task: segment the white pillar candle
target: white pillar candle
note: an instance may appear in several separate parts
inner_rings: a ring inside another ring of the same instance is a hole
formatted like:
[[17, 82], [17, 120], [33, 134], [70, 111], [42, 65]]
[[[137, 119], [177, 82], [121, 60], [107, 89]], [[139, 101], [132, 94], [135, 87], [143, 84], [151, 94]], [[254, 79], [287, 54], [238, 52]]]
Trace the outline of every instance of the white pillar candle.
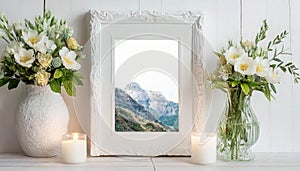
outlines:
[[63, 139], [61, 145], [61, 156], [63, 163], [82, 163], [86, 161], [87, 155], [87, 148], [86, 135], [81, 133], [73, 133], [71, 134], [65, 134], [63, 137]]
[[216, 151], [217, 139], [215, 134], [199, 133], [192, 133], [191, 138], [191, 162], [195, 164], [210, 164], [216, 162], [216, 158], [217, 156]]

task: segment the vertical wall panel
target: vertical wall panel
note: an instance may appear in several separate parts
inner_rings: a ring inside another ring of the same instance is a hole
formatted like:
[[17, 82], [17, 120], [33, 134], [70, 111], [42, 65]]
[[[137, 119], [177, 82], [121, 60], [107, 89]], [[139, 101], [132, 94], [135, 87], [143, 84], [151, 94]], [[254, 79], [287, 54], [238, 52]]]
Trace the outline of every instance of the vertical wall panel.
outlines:
[[[261, 26], [264, 19], [266, 19], [266, 0], [253, 0], [251, 1], [243, 0], [242, 5], [242, 34], [244, 40], [247, 40], [254, 41], [255, 37]], [[270, 139], [269, 132], [270, 134], [269, 127], [270, 123], [269, 122], [269, 103], [262, 93], [258, 92], [254, 92], [252, 99], [252, 106], [254, 111], [257, 116], [258, 120], [259, 121], [261, 130], [260, 131], [260, 136], [258, 141], [255, 145], [253, 149], [255, 150], [253, 151], [270, 151]]]
[[216, 4], [217, 0], [200, 0], [202, 1], [196, 0], [184, 0], [186, 1], [178, 0], [162, 0], [162, 10], [165, 11], [173, 11], [194, 10], [200, 10], [205, 12], [204, 21], [204, 35], [205, 35], [208, 42], [214, 47], [216, 46], [217, 39], [216, 35], [217, 29], [217, 17], [216, 19], [217, 13], [217, 8]]
[[[17, 138], [15, 124], [16, 126], [15, 120], [15, 116], [17, 109], [20, 98], [21, 99], [24, 88], [24, 86], [19, 86], [18, 89], [12, 90], [11, 91], [7, 90], [7, 86], [3, 86], [5, 87], [0, 88], [0, 143], [0, 152], [18, 152], [22, 150], [19, 146]], [[25, 18], [33, 20], [35, 15], [42, 14], [43, 4], [42, 0], [34, 0], [29, 3], [25, 1], [19, 0], [11, 0], [9, 1], [3, 0], [0, 1], [1, 6], [0, 7], [0, 11], [4, 12], [9, 20], [11, 22], [15, 21], [19, 19], [21, 21]], [[5, 43], [1, 40], [0, 44], [0, 48], [1, 52], [5, 47]]]
[[[89, 12], [91, 9], [100, 10], [117, 11], [121, 12], [130, 11], [135, 11], [139, 9], [139, 0], [91, 0], [83, 2], [82, 0], [63, 0], [65, 1], [57, 0], [47, 0], [47, 8], [51, 10], [56, 16], [67, 20], [70, 26], [74, 27], [74, 35], [78, 40], [81, 45], [88, 45], [89, 40], [90, 29], [89, 16]], [[78, 120], [76, 114], [80, 116], [84, 115], [76, 112], [82, 111], [86, 111], [88, 118], [89, 104], [86, 102], [89, 102], [89, 98], [85, 97], [80, 98], [76, 97], [74, 98], [69, 97], [64, 91], [63, 96], [69, 109], [70, 117], [69, 131], [82, 131]], [[76, 110], [76, 103], [87, 103], [84, 107], [88, 108], [85, 110]], [[85, 80], [85, 83], [83, 87], [79, 87], [78, 90], [81, 91], [80, 89], [89, 89], [89, 82]], [[82, 68], [83, 72], [89, 71], [89, 67], [87, 65], [83, 65]], [[88, 74], [86, 74], [85, 79], [89, 80], [88, 79]], [[90, 48], [89, 45], [85, 48]], [[86, 127], [82, 129], [87, 129]]]
[[[300, 45], [299, 41], [300, 37], [300, 1], [298, 0], [292, 0], [290, 1], [291, 27], [291, 49], [293, 54], [293, 58], [292, 59], [295, 64], [299, 67], [300, 67]], [[293, 151], [300, 152], [300, 123], [299, 125], [300, 119], [300, 84], [296, 84], [298, 85], [293, 85], [292, 100], [292, 118], [293, 124], [292, 122], [293, 128]]]
[[[292, 119], [291, 121], [292, 113], [292, 100], [291, 102], [292, 96], [292, 86], [291, 77], [287, 74], [283, 76], [281, 83], [277, 85], [278, 92], [275, 96], [275, 100], [272, 101], [270, 107], [270, 131], [271, 151], [273, 152], [282, 151], [286, 152], [292, 150]], [[271, 31], [269, 35], [272, 37], [284, 30], [289, 31], [289, 5], [288, 0], [267, 0], [267, 16]], [[290, 48], [290, 37], [288, 36], [285, 42], [285, 48]], [[290, 57], [284, 56], [285, 61], [290, 61]]]
[[220, 48], [227, 44], [228, 39], [229, 40], [233, 40], [234, 42], [238, 42], [240, 38], [240, 11], [241, 13], [240, 4], [240, 0], [225, 0], [227, 1], [221, 0], [217, 0], [217, 40], [216, 47]]
[[[213, 42], [210, 48], [206, 43], [204, 50], [205, 50], [204, 55], [204, 63], [208, 72], [210, 73], [215, 72], [217, 66], [217, 62], [218, 58], [212, 51], [220, 51], [223, 47], [227, 46], [227, 41], [230, 40], [237, 42], [239, 38], [240, 28], [240, 5], [239, 0], [226, 0], [228, 1], [221, 0], [217, 0], [216, 5], [216, 28], [215, 33], [212, 33], [216, 36], [214, 42], [208, 36], [208, 42]], [[209, 127], [215, 126], [217, 129], [218, 122], [223, 113], [225, 106], [225, 100], [226, 94], [219, 90], [214, 90], [210, 93], [212, 93], [212, 98], [210, 110], [210, 125], [206, 125]], [[204, 24], [207, 29], [206, 23], [206, 21]], [[202, 9], [205, 11], [206, 13], [206, 9]]]

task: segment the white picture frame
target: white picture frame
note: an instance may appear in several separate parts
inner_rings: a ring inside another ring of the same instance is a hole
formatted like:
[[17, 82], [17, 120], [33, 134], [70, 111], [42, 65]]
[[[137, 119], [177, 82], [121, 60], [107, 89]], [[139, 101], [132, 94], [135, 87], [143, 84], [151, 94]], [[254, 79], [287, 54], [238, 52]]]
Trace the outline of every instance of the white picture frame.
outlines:
[[[119, 13], [108, 11], [103, 11], [91, 10], [91, 61], [90, 84], [90, 103], [91, 107], [90, 114], [91, 118], [90, 137], [91, 141], [90, 152], [91, 156], [116, 155], [150, 156], [165, 155], [176, 155], [185, 156], [190, 155], [190, 134], [192, 129], [201, 131], [201, 127], [203, 112], [203, 93], [204, 89], [203, 76], [203, 70], [201, 61], [202, 57], [203, 40], [202, 31], [202, 21], [203, 17], [202, 12], [194, 12], [188, 11], [172, 13], [151, 12], [147, 11], [140, 11], [125, 13]], [[180, 128], [178, 132], [145, 132], [141, 133], [131, 132], [119, 133], [114, 131], [113, 116], [114, 87], [113, 82], [114, 78], [112, 66], [114, 55], [113, 51], [114, 45], [114, 40], [121, 39], [129, 39], [133, 37], [141, 39], [151, 39], [161, 37], [168, 39], [173, 39], [181, 42], [179, 46], [179, 57], [180, 64], [186, 68], [180, 70], [178, 86], [180, 90]]]

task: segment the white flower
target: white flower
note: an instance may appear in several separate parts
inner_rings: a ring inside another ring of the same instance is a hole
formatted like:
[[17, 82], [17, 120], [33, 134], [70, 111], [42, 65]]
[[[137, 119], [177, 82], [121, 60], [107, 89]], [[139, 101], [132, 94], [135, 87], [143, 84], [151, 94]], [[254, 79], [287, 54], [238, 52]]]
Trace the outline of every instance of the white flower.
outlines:
[[256, 57], [254, 61], [255, 62], [256, 74], [261, 77], [265, 77], [269, 72], [269, 64], [267, 59], [263, 59], [262, 57]]
[[226, 51], [224, 55], [225, 55], [225, 57], [228, 62], [229, 63], [233, 65], [235, 64], [236, 60], [242, 56], [242, 55], [246, 53], [243, 50], [243, 49], [232, 46], [233, 47], [231, 47]]
[[22, 25], [20, 21], [18, 20], [12, 23], [13, 28], [17, 31], [21, 31], [22, 29]]
[[10, 42], [6, 48], [7, 53], [11, 54], [15, 54], [17, 53], [22, 49], [23, 45], [21, 42], [11, 41], [13, 42]]
[[34, 62], [35, 58], [34, 55], [34, 51], [32, 49], [28, 50], [24, 49], [21, 49], [18, 53], [14, 54], [15, 61], [22, 66], [29, 68], [31, 67], [33, 62]]
[[59, 52], [59, 54], [62, 60], [63, 65], [68, 69], [77, 70], [79, 70], [81, 67], [81, 65], [75, 60], [77, 55], [76, 54], [74, 51], [69, 51], [69, 49], [65, 47], [63, 47]]
[[274, 69], [269, 69], [269, 71], [265, 78], [266, 78], [267, 82], [273, 84], [280, 83], [281, 75], [281, 73], [279, 69], [273, 70]]
[[56, 46], [52, 40], [47, 40], [46, 43], [47, 50], [51, 51], [55, 50], [57, 46]]
[[21, 33], [24, 40], [29, 46], [42, 53], [46, 53], [47, 49], [46, 45], [45, 44], [48, 39], [46, 35], [43, 32], [39, 34], [38, 33], [36, 30], [30, 30], [26, 32]]
[[239, 57], [236, 61], [235, 65], [234, 66], [234, 70], [244, 75], [253, 75], [255, 73], [255, 69], [256, 69], [254, 64], [254, 60], [246, 55], [245, 53], [243, 56]]

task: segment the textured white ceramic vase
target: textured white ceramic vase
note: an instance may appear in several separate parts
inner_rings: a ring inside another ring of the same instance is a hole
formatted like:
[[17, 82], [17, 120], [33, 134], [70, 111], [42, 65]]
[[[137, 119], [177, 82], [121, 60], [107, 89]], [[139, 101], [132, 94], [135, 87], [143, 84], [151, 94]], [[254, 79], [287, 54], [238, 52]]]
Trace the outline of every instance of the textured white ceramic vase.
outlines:
[[60, 152], [60, 144], [62, 135], [66, 133], [68, 125], [69, 119], [69, 115], [67, 107], [61, 95], [57, 93], [52, 92], [49, 86], [42, 87], [31, 85], [27, 85], [25, 97], [21, 100], [18, 112], [16, 117], [17, 125], [17, 131], [19, 142], [25, 154], [29, 156], [36, 157], [50, 157], [58, 155]]

